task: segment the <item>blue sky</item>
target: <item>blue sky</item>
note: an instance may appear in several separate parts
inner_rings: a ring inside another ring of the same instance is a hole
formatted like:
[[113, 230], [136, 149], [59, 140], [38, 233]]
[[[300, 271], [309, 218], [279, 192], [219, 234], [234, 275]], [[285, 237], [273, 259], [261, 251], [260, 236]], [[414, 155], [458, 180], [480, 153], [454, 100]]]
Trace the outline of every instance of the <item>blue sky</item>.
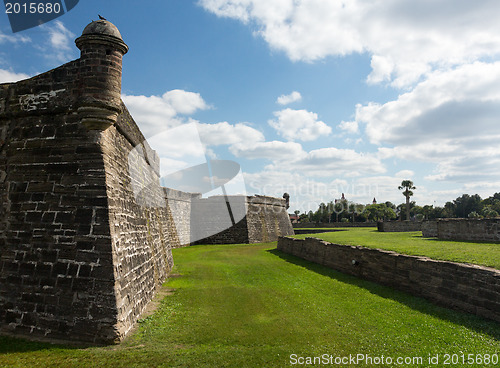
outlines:
[[122, 89], [123, 99], [140, 127], [163, 158], [162, 165], [169, 173], [201, 160], [190, 142], [179, 139], [171, 142], [153, 137], [174, 127], [196, 124], [207, 157], [233, 160], [240, 163], [247, 192], [280, 196], [286, 191], [291, 195], [291, 210], [315, 210], [320, 202], [334, 200], [344, 192], [347, 198], [359, 203], [369, 203], [374, 199], [402, 203], [405, 199], [396, 188], [403, 179], [412, 179], [416, 186], [414, 200], [420, 205], [433, 204], [441, 205], [465, 193], [487, 196], [500, 191], [500, 23], [500, 9], [496, 1], [442, 0], [425, 1], [391, 0], [218, 0], [106, 1], [82, 0], [73, 10], [57, 19], [41, 26], [13, 34], [5, 14], [0, 15], [0, 83], [25, 79], [80, 57], [74, 42], [88, 23], [102, 15], [117, 26], [130, 49], [124, 57]]

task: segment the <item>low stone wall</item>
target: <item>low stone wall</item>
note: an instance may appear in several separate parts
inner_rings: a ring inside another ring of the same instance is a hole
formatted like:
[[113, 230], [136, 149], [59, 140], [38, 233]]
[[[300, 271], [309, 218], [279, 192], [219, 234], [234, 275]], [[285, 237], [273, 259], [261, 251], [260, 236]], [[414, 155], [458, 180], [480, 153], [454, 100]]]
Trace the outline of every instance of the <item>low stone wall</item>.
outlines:
[[425, 237], [436, 237], [440, 239], [449, 240], [475, 241], [500, 242], [500, 218], [483, 219], [447, 218], [445, 219], [441, 219], [425, 221], [422, 224], [422, 235]]
[[408, 221], [392, 221], [388, 222], [377, 222], [378, 231], [383, 232], [399, 232], [422, 231], [422, 222]]
[[458, 240], [473, 241], [479, 241], [500, 242], [500, 218], [493, 218], [491, 219], [438, 219], [437, 224], [437, 237], [440, 239]]
[[293, 223], [293, 228], [312, 228], [316, 227], [321, 228], [326, 228], [349, 227], [376, 227], [378, 223], [374, 222], [353, 222], [355, 223], [350, 222], [346, 223], [342, 222], [322, 223], [304, 222], [300, 222], [302, 223]]
[[422, 222], [422, 236], [425, 237], [437, 237], [438, 235], [437, 225], [437, 221], [435, 220], [428, 220]]
[[500, 271], [496, 269], [473, 265], [434, 260], [424, 257], [404, 255], [393, 252], [356, 246], [334, 244], [314, 238], [298, 239], [287, 237], [281, 237], [278, 241], [278, 250], [328, 267], [342, 272], [398, 289], [429, 300], [441, 305], [471, 313], [500, 322]]

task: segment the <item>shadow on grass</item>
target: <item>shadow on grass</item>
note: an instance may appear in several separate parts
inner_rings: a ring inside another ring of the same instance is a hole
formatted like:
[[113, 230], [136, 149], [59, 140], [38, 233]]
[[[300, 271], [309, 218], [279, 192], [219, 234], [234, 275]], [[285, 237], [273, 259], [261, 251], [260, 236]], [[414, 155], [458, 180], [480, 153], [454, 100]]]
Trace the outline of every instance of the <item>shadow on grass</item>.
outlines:
[[275, 248], [267, 251], [285, 261], [339, 281], [345, 283], [368, 290], [371, 293], [381, 297], [391, 299], [407, 306], [412, 309], [431, 316], [456, 324], [460, 325], [480, 333], [486, 334], [495, 339], [500, 341], [500, 324], [472, 314], [439, 306], [423, 298], [379, 284], [340, 272], [322, 265], [311, 262], [298, 257], [281, 252]]
[[295, 235], [310, 234], [328, 233], [345, 231], [347, 230], [343, 229], [318, 229], [310, 229], [304, 228], [306, 229], [294, 229], [294, 231]]
[[45, 342], [41, 342], [33, 341], [21, 338], [8, 336], [0, 336], [0, 354], [16, 353], [31, 352], [55, 349], [81, 349], [88, 348], [90, 345], [68, 345]]
[[413, 235], [412, 237], [420, 238], [421, 240], [430, 241], [446, 242], [455, 243], [462, 243], [483, 244], [487, 244], [500, 245], [500, 241], [498, 242], [491, 241], [471, 240], [448, 239], [440, 239], [436, 237], [425, 237], [422, 235]]

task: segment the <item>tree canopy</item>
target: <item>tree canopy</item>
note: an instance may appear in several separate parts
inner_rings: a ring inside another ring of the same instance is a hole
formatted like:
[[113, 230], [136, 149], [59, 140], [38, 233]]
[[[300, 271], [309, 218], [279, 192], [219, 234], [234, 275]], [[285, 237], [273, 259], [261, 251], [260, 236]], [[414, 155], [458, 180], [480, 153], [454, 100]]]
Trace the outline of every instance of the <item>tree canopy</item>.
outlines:
[[[300, 215], [300, 221], [315, 222], [358, 222], [388, 220], [392, 220], [397, 218], [397, 213], [402, 211], [408, 206], [404, 203], [397, 206], [390, 202], [365, 205], [344, 200], [335, 202], [321, 203], [315, 212], [311, 211]], [[418, 220], [442, 218], [489, 218], [500, 217], [500, 191], [487, 198], [483, 199], [477, 194], [472, 195], [464, 194], [454, 200], [448, 202], [442, 207], [430, 205], [419, 206], [413, 201], [408, 202], [410, 218], [414, 218]], [[409, 187], [415, 189], [412, 182]]]

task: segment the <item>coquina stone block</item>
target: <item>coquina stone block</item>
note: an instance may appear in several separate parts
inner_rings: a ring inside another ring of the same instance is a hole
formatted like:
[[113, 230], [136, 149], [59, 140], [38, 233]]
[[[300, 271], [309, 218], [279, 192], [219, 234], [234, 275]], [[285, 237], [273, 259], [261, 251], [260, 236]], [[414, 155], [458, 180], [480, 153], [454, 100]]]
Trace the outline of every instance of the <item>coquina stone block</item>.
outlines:
[[422, 229], [422, 222], [414, 221], [392, 221], [384, 222], [380, 221], [377, 223], [378, 231], [384, 232], [400, 232], [421, 231]]
[[0, 85], [0, 298], [0, 333], [41, 339], [103, 343], [118, 342], [127, 334], [168, 273], [173, 264], [171, 248], [179, 245], [172, 216], [167, 205], [157, 208], [150, 208], [137, 203], [132, 186], [133, 174], [128, 164], [129, 154], [138, 143], [144, 145], [142, 160], [150, 167], [146, 195], [153, 196], [159, 191], [158, 160], [123, 104], [120, 97], [122, 57], [128, 49], [116, 27], [106, 20], [89, 23], [76, 42], [81, 51], [81, 58], [47, 72], [20, 82]]
[[[40, 75], [15, 83], [0, 84], [0, 333], [37, 339], [105, 344], [119, 342], [127, 335], [173, 266], [172, 249], [193, 243], [194, 239], [219, 243], [244, 243], [276, 240], [278, 235], [292, 235], [293, 231], [283, 200], [264, 196], [231, 196], [233, 214], [239, 219], [236, 223], [228, 222], [227, 198], [201, 198], [200, 194], [182, 192], [160, 186], [160, 164], [158, 155], [149, 145], [121, 99], [122, 56], [129, 50], [117, 28], [108, 21], [100, 20], [89, 24], [75, 41], [82, 54], [80, 58]], [[221, 204], [223, 212], [213, 210]]]

